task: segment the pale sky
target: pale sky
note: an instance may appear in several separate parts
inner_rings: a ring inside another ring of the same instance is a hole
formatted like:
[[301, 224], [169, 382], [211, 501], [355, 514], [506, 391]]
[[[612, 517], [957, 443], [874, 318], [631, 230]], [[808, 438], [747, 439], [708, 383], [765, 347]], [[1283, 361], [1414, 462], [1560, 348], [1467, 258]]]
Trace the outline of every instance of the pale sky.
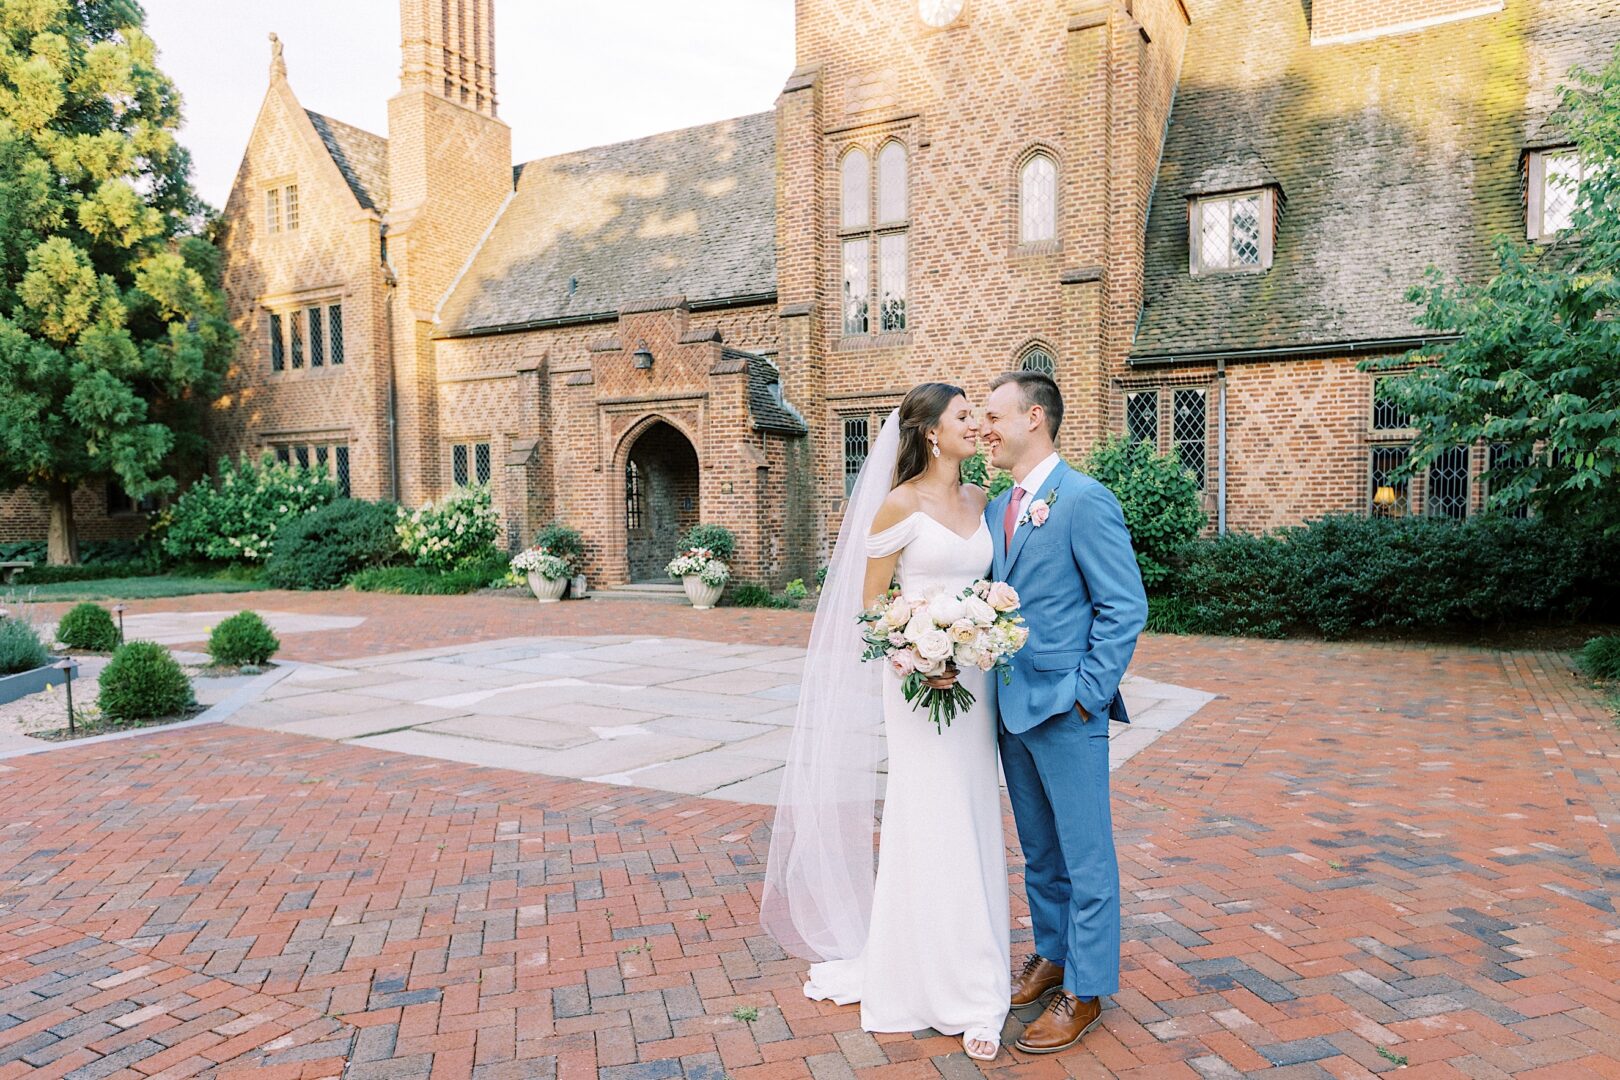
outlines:
[[[792, 0], [496, 0], [496, 67], [500, 117], [512, 128], [514, 159], [520, 161], [770, 109], [794, 65]], [[398, 0], [145, 0], [148, 29], [160, 49], [160, 65], [184, 95], [186, 123], [179, 136], [193, 154], [196, 189], [214, 207], [223, 206], [265, 90], [271, 30], [282, 38], [292, 87], [305, 107], [379, 134], [386, 134], [386, 100], [398, 90], [399, 33]]]

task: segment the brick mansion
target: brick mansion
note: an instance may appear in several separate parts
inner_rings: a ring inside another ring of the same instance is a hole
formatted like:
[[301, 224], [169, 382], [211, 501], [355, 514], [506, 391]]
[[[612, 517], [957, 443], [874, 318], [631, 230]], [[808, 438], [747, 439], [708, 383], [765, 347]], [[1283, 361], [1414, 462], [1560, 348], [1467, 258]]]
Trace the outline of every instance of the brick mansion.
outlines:
[[[1430, 266], [1473, 277], [1489, 272], [1493, 236], [1543, 239], [1567, 225], [1576, 160], [1558, 126], [1556, 89], [1572, 65], [1601, 67], [1620, 39], [1620, 8], [1610, 0], [797, 0], [795, 61], [772, 111], [518, 164], [497, 106], [494, 0], [400, 0], [403, 64], [384, 137], [302, 108], [276, 45], [267, 91], [224, 214], [226, 286], [240, 345], [209, 427], [215, 455], [271, 451], [285, 459], [330, 465], [353, 496], [419, 503], [466, 483], [489, 482], [513, 546], [556, 518], [586, 534], [594, 585], [658, 578], [683, 528], [701, 521], [727, 525], [738, 535], [737, 578], [776, 583], [811, 574], [828, 553], [847, 486], [884, 416], [917, 381], [946, 379], [981, 397], [993, 374], [1018, 367], [1051, 372], [1069, 403], [1061, 448], [1075, 459], [1106, 434], [1126, 431], [1176, 455], [1199, 479], [1212, 526], [1257, 532], [1331, 512], [1367, 512], [1412, 435], [1359, 362], [1423, 342], [1405, 293]], [[1459, 446], [1396, 493], [1392, 512], [1464, 516], [1482, 509], [1489, 447]], [[98, 524], [99, 491], [79, 498], [83, 535], [106, 535], [118, 518]]]

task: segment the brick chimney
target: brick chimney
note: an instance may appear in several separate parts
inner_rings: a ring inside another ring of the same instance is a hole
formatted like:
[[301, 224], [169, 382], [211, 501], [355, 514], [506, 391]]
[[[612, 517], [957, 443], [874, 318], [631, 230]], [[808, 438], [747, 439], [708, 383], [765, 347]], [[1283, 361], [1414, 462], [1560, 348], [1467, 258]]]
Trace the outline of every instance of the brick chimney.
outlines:
[[513, 182], [510, 130], [496, 115], [493, 0], [401, 0], [401, 90], [388, 102], [389, 211], [385, 222], [388, 260], [398, 283], [393, 297], [394, 361], [402, 498], [412, 502], [437, 494], [442, 469], [438, 468], [436, 378], [431, 340], [437, 307], [511, 193]]

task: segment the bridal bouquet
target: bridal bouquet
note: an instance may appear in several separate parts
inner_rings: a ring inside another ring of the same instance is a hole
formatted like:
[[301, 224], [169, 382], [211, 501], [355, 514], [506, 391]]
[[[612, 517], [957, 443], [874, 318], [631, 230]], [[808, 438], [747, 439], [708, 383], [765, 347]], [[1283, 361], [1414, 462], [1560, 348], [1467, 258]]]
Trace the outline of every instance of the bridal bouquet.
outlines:
[[1008, 583], [979, 580], [956, 594], [938, 592], [922, 597], [909, 597], [896, 590], [859, 616], [865, 648], [862, 661], [885, 660], [902, 679], [903, 696], [917, 709], [927, 705], [929, 717], [940, 731], [976, 700], [973, 694], [957, 682], [943, 689], [929, 685], [929, 679], [953, 675], [966, 666], [986, 671], [998, 669], [1006, 682], [1012, 674], [1005, 660], [1023, 646], [1029, 634], [1018, 613], [1021, 600]]

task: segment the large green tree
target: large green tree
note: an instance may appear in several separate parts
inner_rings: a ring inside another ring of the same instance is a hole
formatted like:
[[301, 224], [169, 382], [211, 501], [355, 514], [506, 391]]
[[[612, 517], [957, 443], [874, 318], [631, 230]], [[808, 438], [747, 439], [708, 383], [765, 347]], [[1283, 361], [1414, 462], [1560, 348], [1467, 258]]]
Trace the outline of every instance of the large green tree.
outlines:
[[50, 561], [77, 561], [71, 494], [82, 483], [113, 477], [135, 498], [173, 490], [168, 468], [178, 454], [197, 450], [202, 411], [215, 393], [233, 342], [219, 281], [218, 250], [202, 236], [204, 209], [190, 185], [190, 159], [174, 138], [181, 118], [180, 96], [156, 63], [155, 44], [142, 28], [144, 13], [135, 0], [0, 0], [0, 489], [26, 483], [47, 492], [50, 505]]
[[1498, 238], [1494, 276], [1483, 282], [1450, 281], [1433, 269], [1408, 298], [1424, 307], [1418, 322], [1430, 329], [1460, 336], [1395, 360], [1368, 362], [1369, 370], [1417, 360], [1421, 367], [1384, 385], [1410, 415], [1418, 433], [1409, 471], [1424, 470], [1447, 447], [1483, 440], [1499, 448], [1492, 455], [1497, 464], [1486, 476], [1493, 508], [1512, 509], [1530, 506], [1555, 519], [1620, 531], [1620, 298], [1620, 54], [1620, 49], [1601, 72], [1571, 71], [1554, 118], [1575, 147], [1583, 167], [1572, 224], [1548, 244]]

